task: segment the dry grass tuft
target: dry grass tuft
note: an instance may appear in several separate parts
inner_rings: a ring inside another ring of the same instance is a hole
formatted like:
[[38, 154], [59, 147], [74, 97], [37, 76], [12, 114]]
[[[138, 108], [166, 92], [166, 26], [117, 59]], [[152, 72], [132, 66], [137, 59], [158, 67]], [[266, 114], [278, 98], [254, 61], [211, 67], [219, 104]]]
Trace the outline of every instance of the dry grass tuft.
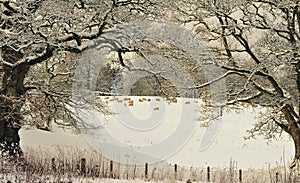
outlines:
[[[192, 167], [177, 166], [175, 172], [175, 166], [170, 164], [164, 163], [150, 164], [148, 168], [147, 176], [145, 176], [145, 167], [143, 166], [121, 164], [114, 161], [111, 168], [111, 161], [104, 157], [96, 151], [90, 150], [81, 150], [71, 147], [64, 147], [64, 148], [57, 146], [55, 150], [49, 151], [41, 148], [35, 149], [28, 147], [24, 148], [24, 159], [18, 162], [12, 161], [5, 158], [1, 158], [0, 165], [0, 180], [15, 182], [45, 182], [50, 183], [59, 182], [63, 183], [80, 182], [105, 182], [118, 179], [128, 182], [139, 182], [146, 181], [175, 183], [191, 181], [192, 182], [206, 182], [208, 178], [207, 171], [207, 167], [198, 168]], [[249, 169], [242, 172], [242, 183], [296, 183], [300, 182], [299, 174], [291, 173], [287, 167], [283, 166], [278, 166], [277, 168], [259, 169]], [[237, 166], [237, 162], [231, 161], [228, 168], [210, 168], [210, 181], [216, 183], [235, 183], [240, 182], [240, 171]]]

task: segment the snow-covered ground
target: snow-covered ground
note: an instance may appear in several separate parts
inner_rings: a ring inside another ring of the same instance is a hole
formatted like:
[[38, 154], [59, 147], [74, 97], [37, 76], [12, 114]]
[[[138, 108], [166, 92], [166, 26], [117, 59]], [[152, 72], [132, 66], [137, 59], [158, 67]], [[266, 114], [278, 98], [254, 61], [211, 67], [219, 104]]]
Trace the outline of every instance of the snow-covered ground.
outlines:
[[[283, 134], [282, 139], [275, 141], [268, 145], [266, 141], [263, 137], [259, 137], [255, 140], [247, 140], [245, 141], [243, 137], [247, 135], [246, 130], [251, 128], [256, 119], [257, 111], [250, 109], [245, 109], [239, 113], [223, 113], [221, 126], [216, 136], [209, 147], [201, 151], [200, 144], [205, 136], [207, 128], [201, 127], [200, 123], [195, 116], [199, 115], [196, 109], [198, 105], [198, 101], [191, 99], [178, 99], [172, 102], [167, 102], [161, 98], [153, 97], [129, 97], [131, 98], [121, 97], [113, 99], [112, 97], [105, 99], [103, 96], [103, 101], [107, 101], [108, 105], [119, 114], [112, 116], [105, 116], [99, 117], [103, 127], [98, 133], [105, 132], [113, 137], [121, 146], [120, 150], [127, 146], [134, 147], [134, 151], [138, 149], [145, 149], [155, 157], [164, 159], [166, 156], [168, 162], [186, 166], [201, 167], [211, 166], [214, 167], [228, 167], [231, 159], [237, 162], [238, 168], [246, 169], [251, 168], [260, 168], [267, 167], [269, 162], [273, 166], [281, 165], [282, 158], [289, 161], [293, 155], [293, 143]], [[48, 148], [56, 147], [57, 145], [64, 146], [72, 146], [82, 149], [88, 149], [95, 145], [98, 141], [94, 141], [89, 136], [72, 133], [72, 130], [66, 130], [54, 127], [52, 132], [22, 129], [20, 132], [21, 138], [21, 145], [26, 146]], [[176, 136], [179, 127], [187, 131], [181, 130], [178, 134], [181, 136]], [[178, 144], [171, 144], [178, 141]]]

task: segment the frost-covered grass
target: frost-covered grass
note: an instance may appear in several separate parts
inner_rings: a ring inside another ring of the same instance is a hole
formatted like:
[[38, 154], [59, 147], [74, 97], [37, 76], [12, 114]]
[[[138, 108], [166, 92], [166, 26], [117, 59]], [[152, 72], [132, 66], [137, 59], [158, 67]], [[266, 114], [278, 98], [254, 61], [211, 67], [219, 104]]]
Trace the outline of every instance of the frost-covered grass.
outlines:
[[175, 173], [173, 165], [162, 162], [154, 164], [149, 164], [147, 175], [145, 175], [145, 167], [142, 165], [137, 165], [121, 164], [114, 161], [111, 167], [111, 161], [102, 156], [95, 151], [87, 150], [83, 151], [76, 148], [67, 147], [67, 148], [57, 147], [55, 153], [53, 151], [49, 152], [42, 149], [34, 149], [28, 147], [24, 149], [24, 161], [16, 163], [5, 159], [1, 159], [0, 170], [0, 180], [16, 182], [95, 182], [144, 182], [142, 181], [151, 182], [185, 182], [190, 178], [197, 182], [201, 182], [200, 169], [188, 169], [185, 167], [178, 167], [177, 173]]
[[[149, 165], [147, 177], [145, 175], [145, 167], [143, 166], [120, 164], [113, 161], [113, 167], [111, 172], [110, 161], [96, 152], [88, 150], [84, 151], [74, 148], [69, 148], [56, 147], [56, 154], [42, 149], [37, 149], [29, 148], [25, 149], [24, 162], [14, 163], [1, 158], [0, 167], [0, 180], [3, 182], [11, 181], [12, 182], [31, 182], [52, 183], [56, 182], [67, 183], [75, 182], [86, 183], [141, 183], [145, 182], [152, 183], [182, 183], [191, 180], [191, 182], [207, 182], [207, 167], [186, 167], [178, 165], [177, 173], [175, 173], [174, 165], [163, 162]], [[300, 182], [299, 176], [290, 173], [288, 167], [279, 167], [275, 168], [253, 169], [243, 170], [242, 174], [243, 182], [254, 183], [269, 183], [281, 182], [286, 182], [295, 183]], [[237, 162], [231, 161], [226, 168], [214, 167], [209, 168], [211, 172], [210, 177], [211, 182], [218, 183], [239, 182], [239, 170], [236, 165]], [[85, 162], [82, 166], [82, 158], [85, 158]]]

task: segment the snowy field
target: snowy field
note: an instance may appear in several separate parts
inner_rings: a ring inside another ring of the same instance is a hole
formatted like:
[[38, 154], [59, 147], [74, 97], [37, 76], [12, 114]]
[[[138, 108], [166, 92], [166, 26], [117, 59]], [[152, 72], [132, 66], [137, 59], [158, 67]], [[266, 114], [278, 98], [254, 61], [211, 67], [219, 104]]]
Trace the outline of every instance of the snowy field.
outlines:
[[[172, 102], [168, 102], [161, 98], [153, 97], [147, 97], [146, 99], [142, 97], [130, 97], [131, 103], [123, 97], [115, 98], [111, 97], [105, 99], [103, 96], [103, 100], [113, 109], [118, 113], [113, 116], [104, 116], [100, 117], [104, 127], [103, 129], [110, 133], [115, 139], [121, 143], [129, 146], [138, 147], [161, 147], [154, 145], [162, 143], [172, 136], [178, 125], [182, 125], [182, 119], [189, 119], [188, 124], [196, 123], [191, 133], [190, 129], [182, 136], [188, 137], [186, 141], [179, 146], [174, 147], [174, 152], [167, 154], [161, 154], [154, 149], [150, 150], [159, 155], [163, 155], [162, 159], [166, 158], [169, 163], [176, 163], [183, 166], [192, 167], [205, 167], [209, 166], [214, 167], [228, 167], [230, 160], [236, 161], [238, 168], [245, 169], [253, 168], [257, 169], [262, 168], [267, 168], [269, 165], [274, 166], [282, 165], [282, 161], [289, 161], [293, 155], [293, 143], [284, 134], [280, 139], [268, 144], [261, 136], [254, 140], [247, 140], [245, 141], [243, 137], [247, 135], [246, 130], [251, 128], [256, 119], [258, 111], [254, 109], [246, 109], [238, 113], [223, 113], [222, 118], [222, 122], [216, 137], [206, 149], [200, 149], [200, 144], [207, 129], [194, 116], [199, 115], [196, 108], [199, 101], [192, 99], [178, 99]], [[53, 132], [40, 131], [32, 129], [30, 130], [21, 129], [21, 146], [40, 147], [47, 150], [59, 146], [65, 147], [72, 146], [81, 149], [90, 149], [93, 144], [90, 140], [87, 141], [85, 135], [74, 133], [74, 130], [63, 129], [53, 126]], [[141, 131], [130, 127], [130, 125], [137, 125], [138, 121], [141, 123], [152, 123], [151, 119], [155, 120], [158, 119], [159, 123], [154, 123], [149, 126], [141, 124], [140, 128], [147, 128], [148, 130]], [[137, 123], [127, 123], [126, 119], [136, 120]], [[191, 106], [195, 110], [189, 110], [185, 110]], [[103, 182], [110, 182], [107, 179]]]

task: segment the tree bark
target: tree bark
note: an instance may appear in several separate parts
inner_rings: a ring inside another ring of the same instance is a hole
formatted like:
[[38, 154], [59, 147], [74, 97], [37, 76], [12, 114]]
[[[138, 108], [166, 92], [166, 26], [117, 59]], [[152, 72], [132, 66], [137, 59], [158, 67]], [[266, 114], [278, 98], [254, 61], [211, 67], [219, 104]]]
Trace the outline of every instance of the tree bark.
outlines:
[[1, 120], [0, 123], [0, 141], [1, 147], [2, 157], [9, 158], [18, 158], [14, 160], [16, 160], [20, 158], [22, 158], [23, 154], [21, 149], [20, 146], [20, 140], [19, 133], [20, 127], [14, 126], [9, 126], [5, 120]]
[[295, 153], [293, 161], [290, 166], [290, 168], [295, 170], [300, 173], [300, 129], [298, 125], [296, 123], [295, 125], [291, 125], [291, 132], [290, 134], [293, 140], [295, 149]]
[[[2, 82], [2, 86], [0, 96], [0, 144], [2, 157], [12, 157], [16, 160], [21, 157], [23, 154], [20, 147], [20, 142], [19, 131], [21, 127], [21, 119], [22, 121], [21, 109], [24, 103], [24, 95], [26, 92], [24, 85], [24, 81], [25, 77], [29, 70], [29, 66], [25, 64], [21, 64], [15, 67], [3, 66], [4, 74]], [[12, 63], [16, 62], [24, 56], [20, 53], [9, 48], [5, 47], [2, 50], [2, 56], [5, 61]]]
[[[13, 96], [2, 94], [0, 97], [0, 101], [1, 105], [0, 110], [0, 141], [2, 156], [4, 157], [8, 157], [6, 156], [17, 158], [22, 156], [22, 152], [20, 146], [20, 140], [19, 133], [18, 133], [21, 127], [21, 122], [20, 122], [22, 118], [21, 113], [22, 102], [18, 101], [20, 100], [15, 100]], [[8, 90], [13, 91], [11, 88]]]

